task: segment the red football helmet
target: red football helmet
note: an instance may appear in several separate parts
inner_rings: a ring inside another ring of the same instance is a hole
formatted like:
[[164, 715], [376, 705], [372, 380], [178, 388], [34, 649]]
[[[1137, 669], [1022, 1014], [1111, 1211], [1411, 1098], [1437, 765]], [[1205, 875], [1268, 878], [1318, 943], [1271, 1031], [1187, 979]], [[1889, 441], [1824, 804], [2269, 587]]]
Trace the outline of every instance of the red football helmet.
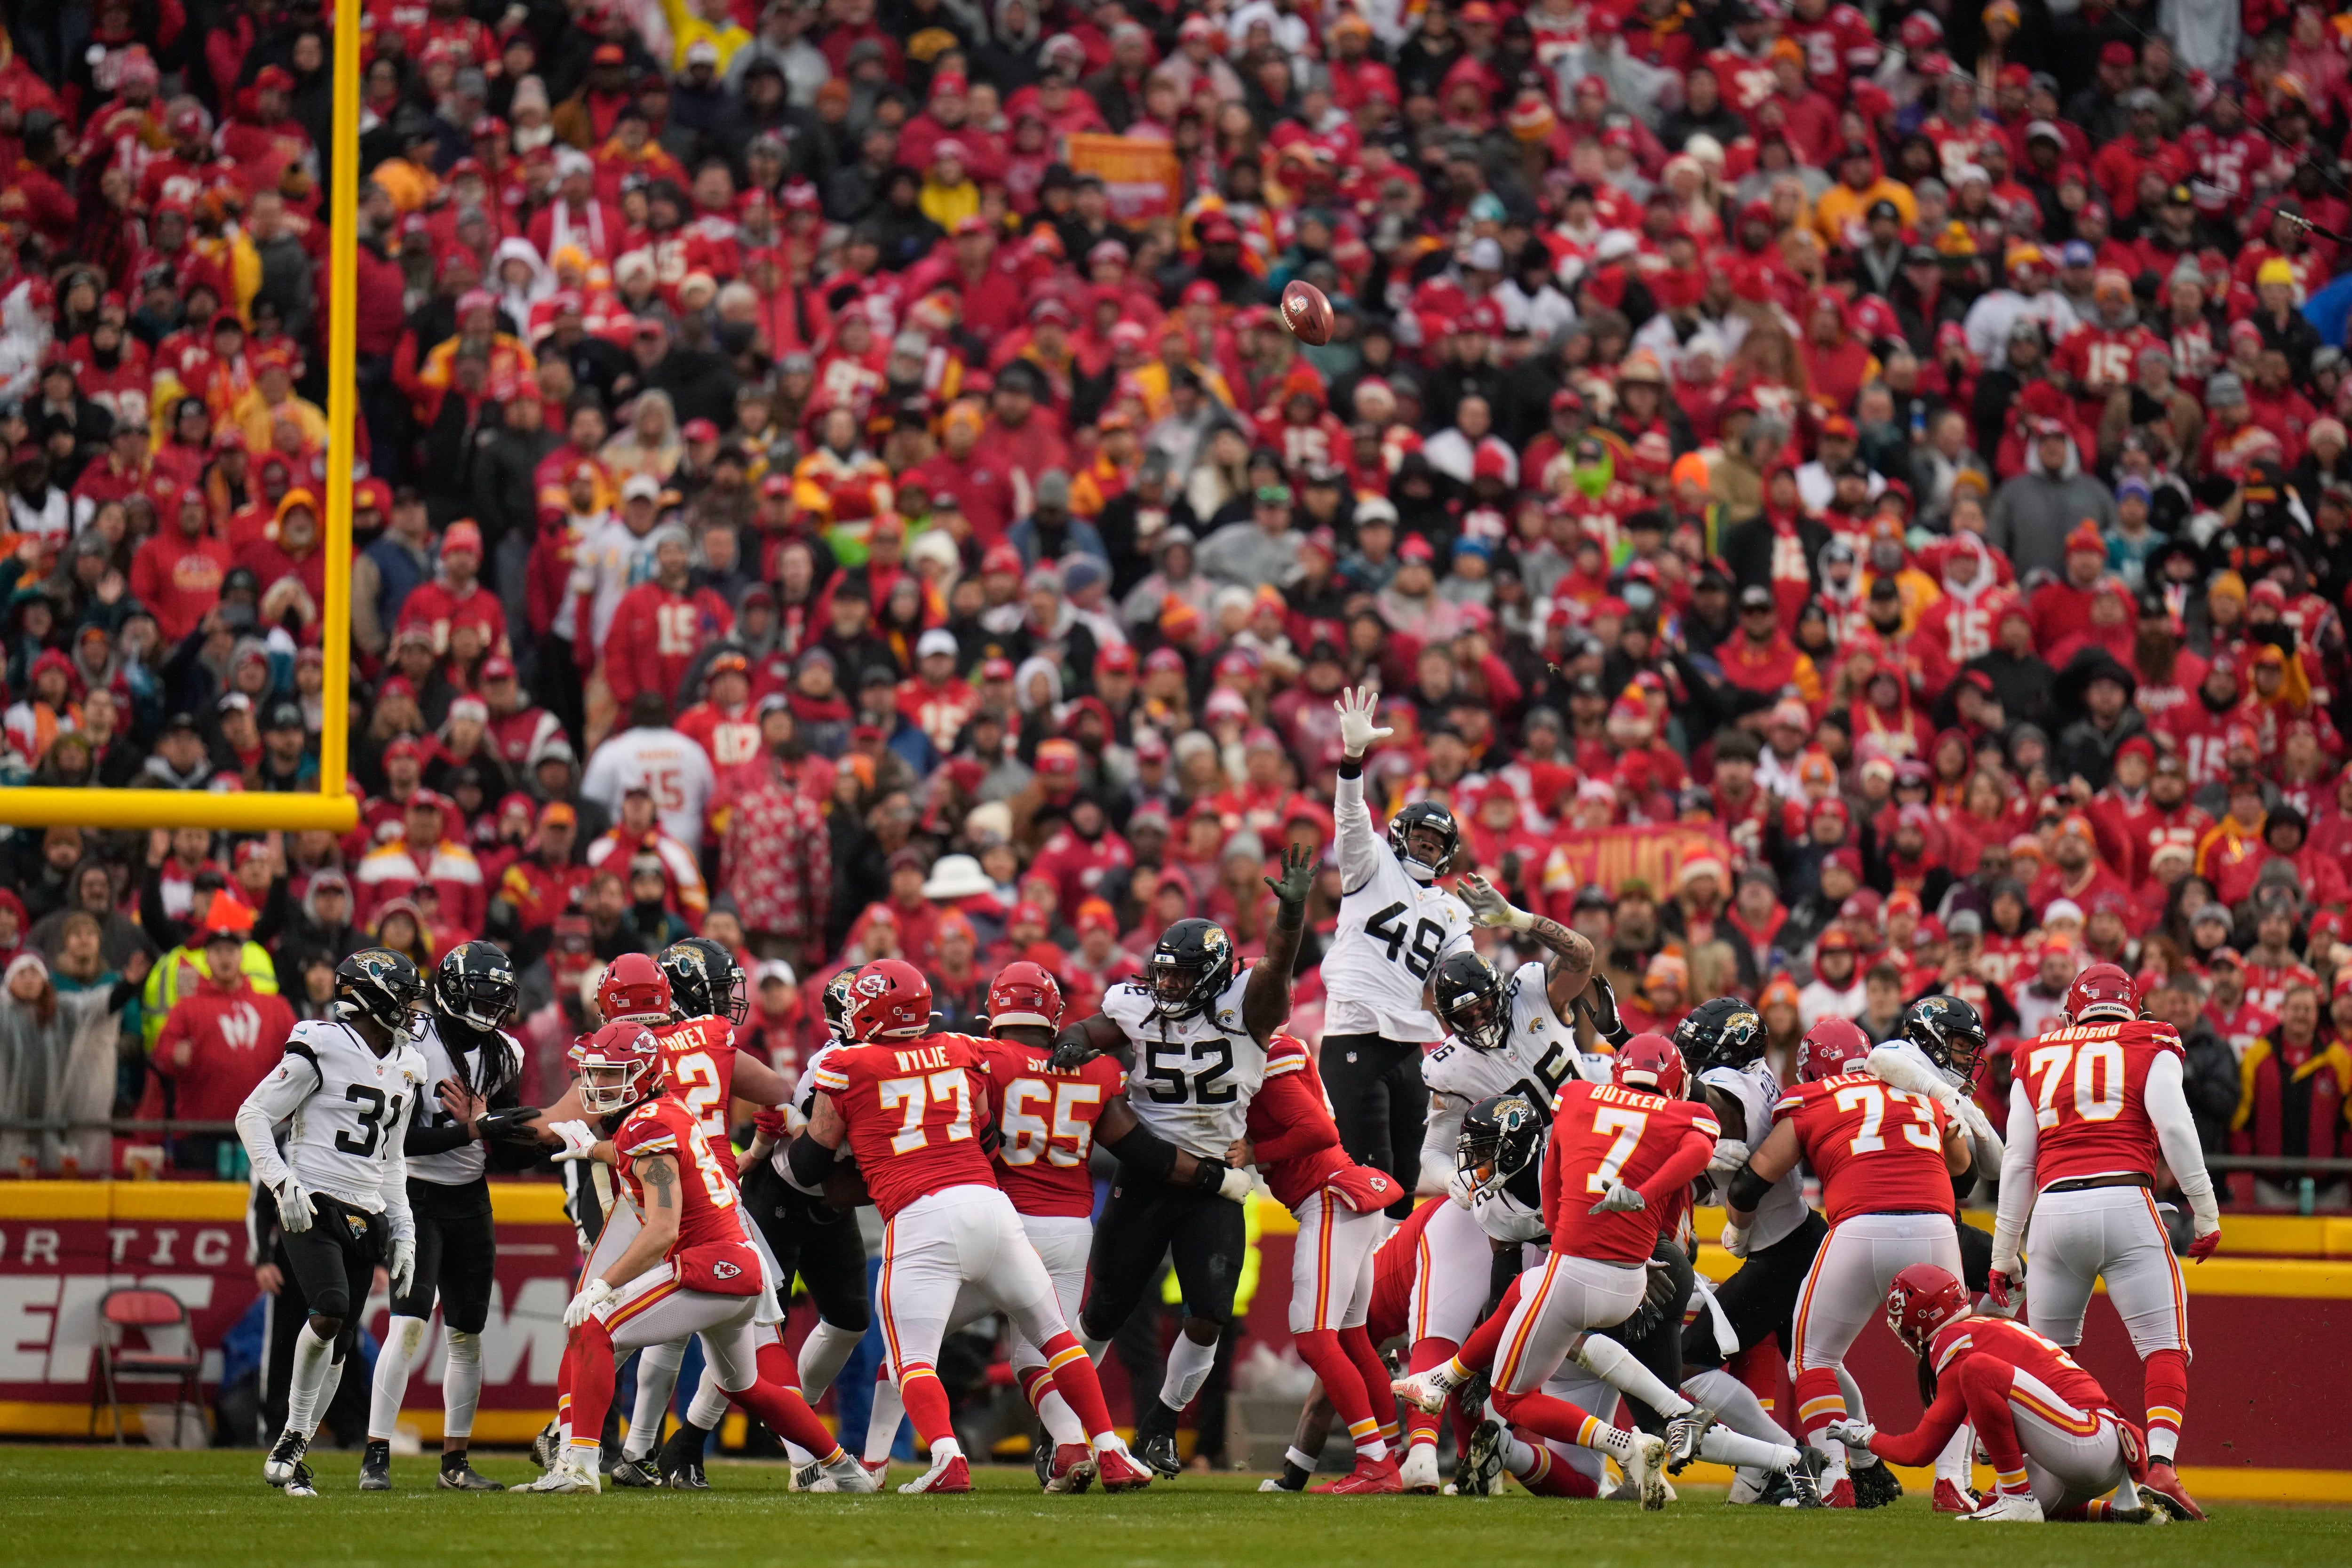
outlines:
[[666, 1070], [657, 1044], [644, 1025], [634, 1021], [608, 1022], [594, 1034], [576, 1043], [569, 1055], [580, 1077], [581, 1101], [593, 1115], [605, 1116], [623, 1111], [660, 1091]]
[[864, 965], [851, 984], [847, 1022], [851, 1037], [857, 1041], [917, 1038], [930, 1032], [933, 997], [929, 981], [916, 967], [899, 959], [880, 959]]
[[2069, 1023], [2078, 1025], [2104, 1019], [2131, 1021], [2139, 1016], [2139, 997], [2130, 977], [2121, 966], [2112, 963], [2093, 963], [2075, 977], [2065, 1000], [2065, 1012]]
[[1621, 1087], [1647, 1090], [1677, 1099], [1681, 1097], [1685, 1080], [1685, 1066], [1678, 1050], [1667, 1037], [1655, 1033], [1636, 1034], [1616, 1053], [1612, 1070], [1612, 1082]]
[[1058, 1030], [1065, 1009], [1064, 999], [1053, 973], [1035, 963], [1022, 961], [1007, 964], [993, 979], [988, 994], [987, 1004], [992, 1031], [1004, 1026], [1029, 1026]]
[[1970, 1298], [1961, 1280], [1944, 1268], [1925, 1263], [1907, 1266], [1895, 1275], [1885, 1300], [1886, 1321], [1898, 1339], [1918, 1355], [1927, 1355], [1936, 1335], [1944, 1327], [1970, 1312]]
[[653, 956], [632, 952], [620, 955], [607, 967], [597, 987], [597, 1005], [607, 1024], [625, 1019], [667, 1024], [672, 1010], [669, 982]]
[[1867, 1036], [1851, 1020], [1834, 1016], [1820, 1019], [1804, 1036], [1800, 1044], [1799, 1076], [1801, 1080], [1818, 1080], [1858, 1070], [1872, 1048]]

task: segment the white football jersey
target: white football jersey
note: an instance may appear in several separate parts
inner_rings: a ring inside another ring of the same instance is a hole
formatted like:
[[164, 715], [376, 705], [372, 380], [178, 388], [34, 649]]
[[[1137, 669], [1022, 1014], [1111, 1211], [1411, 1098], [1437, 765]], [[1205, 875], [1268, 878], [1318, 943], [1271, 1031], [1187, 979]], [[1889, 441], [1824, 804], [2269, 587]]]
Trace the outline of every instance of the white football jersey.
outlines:
[[[1781, 1089], [1769, 1066], [1760, 1058], [1744, 1068], [1717, 1067], [1699, 1074], [1700, 1083], [1718, 1090], [1739, 1105], [1745, 1117], [1746, 1138], [1751, 1149], [1759, 1146], [1773, 1125], [1772, 1108], [1781, 1097]], [[1783, 1239], [1803, 1224], [1810, 1210], [1803, 1196], [1801, 1172], [1794, 1168], [1772, 1184], [1759, 1203], [1748, 1233], [1748, 1247], [1752, 1253]], [[1731, 1175], [1719, 1173], [1711, 1175], [1717, 1203], [1727, 1203]]]
[[1384, 837], [1375, 830], [1364, 801], [1361, 778], [1339, 778], [1334, 802], [1342, 888], [1337, 930], [1320, 966], [1327, 991], [1325, 1036], [1370, 1034], [1398, 1042], [1438, 1040], [1444, 1031], [1423, 1002], [1423, 984], [1444, 956], [1469, 947], [1472, 917], [1465, 903], [1438, 886], [1418, 882], [1407, 875]]
[[[432, 1093], [425, 1058], [405, 1037], [379, 1058], [350, 1026], [338, 1022], [313, 1020], [296, 1024], [280, 1063], [249, 1095], [237, 1118], [248, 1157], [265, 1184], [276, 1186], [289, 1165], [304, 1189], [328, 1194], [362, 1211], [406, 1213], [404, 1138], [420, 1100]], [[269, 1129], [287, 1117], [292, 1120], [282, 1163], [269, 1137]]]
[[1560, 1085], [1572, 1077], [1598, 1083], [1610, 1080], [1612, 1057], [1579, 1050], [1572, 1028], [1559, 1018], [1548, 999], [1546, 966], [1539, 961], [1522, 964], [1505, 983], [1504, 1005], [1508, 1025], [1503, 1045], [1493, 1050], [1479, 1049], [1452, 1035], [1423, 1061], [1423, 1076], [1433, 1098], [1423, 1144], [1424, 1185], [1433, 1179], [1439, 1187], [1454, 1164], [1455, 1143], [1464, 1117], [1478, 1101], [1494, 1095], [1518, 1093], [1546, 1117]]
[[700, 844], [705, 833], [706, 809], [717, 784], [709, 755], [699, 743], [666, 726], [625, 729], [604, 741], [590, 757], [581, 785], [581, 796], [604, 805], [615, 822], [620, 819], [623, 799], [629, 789], [642, 785], [651, 794], [663, 832], [688, 847]]
[[1248, 973], [1241, 970], [1208, 1009], [1178, 1022], [1155, 1016], [1153, 994], [1147, 979], [1133, 980], [1114, 988], [1104, 996], [1100, 1012], [1119, 1025], [1135, 1049], [1135, 1061], [1129, 1076], [1128, 1100], [1140, 1121], [1159, 1135], [1197, 1156], [1223, 1160], [1232, 1142], [1244, 1135], [1246, 1109], [1265, 1080], [1265, 1051], [1244, 1025], [1242, 1010]]
[[[783, 1110], [790, 1132], [778, 1142], [769, 1158], [772, 1168], [791, 1186], [811, 1196], [823, 1196], [822, 1191], [810, 1190], [794, 1178], [787, 1151], [799, 1131], [805, 1129], [813, 1114], [817, 1089], [816, 1076], [844, 1047], [841, 1042], [830, 1040], [809, 1057]], [[855, 1160], [845, 1139], [836, 1152], [836, 1163]]]
[[[424, 1060], [425, 1088], [421, 1103], [411, 1119], [415, 1126], [452, 1127], [457, 1120], [439, 1102], [437, 1086], [446, 1079], [472, 1087], [487, 1100], [491, 1092], [520, 1079], [522, 1050], [512, 1037], [500, 1030], [485, 1049], [498, 1053], [499, 1059], [488, 1064], [459, 1059], [457, 1053], [442, 1038], [437, 1019], [421, 1016], [405, 1042], [418, 1052]], [[464, 1185], [482, 1177], [488, 1166], [488, 1150], [478, 1138], [445, 1152], [409, 1157], [405, 1172], [410, 1178], [447, 1185]]]

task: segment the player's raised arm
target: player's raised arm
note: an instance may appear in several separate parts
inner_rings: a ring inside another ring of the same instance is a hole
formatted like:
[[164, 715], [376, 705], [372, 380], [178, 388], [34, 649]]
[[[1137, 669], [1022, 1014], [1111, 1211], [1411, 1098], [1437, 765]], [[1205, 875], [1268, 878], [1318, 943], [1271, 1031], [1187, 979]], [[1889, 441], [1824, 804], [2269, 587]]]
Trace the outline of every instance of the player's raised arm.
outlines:
[[1517, 931], [1528, 935], [1546, 949], [1546, 994], [1555, 1014], [1564, 1017], [1590, 984], [1597, 960], [1596, 952], [1588, 939], [1553, 920], [1519, 910], [1480, 875], [1473, 871], [1463, 878], [1458, 893], [1478, 925]]
[[1344, 691], [1333, 704], [1339, 716], [1343, 756], [1339, 767], [1333, 805], [1343, 893], [1360, 889], [1374, 872], [1381, 847], [1364, 795], [1361, 763], [1371, 743], [1391, 737], [1392, 731], [1375, 723], [1380, 693], [1369, 685]]
[[1316, 855], [1303, 847], [1292, 846], [1284, 851], [1282, 878], [1265, 879], [1278, 900], [1276, 919], [1267, 939], [1265, 958], [1253, 971], [1244, 993], [1243, 1024], [1261, 1045], [1267, 1044], [1290, 1016], [1292, 999], [1292, 975], [1303, 937], [1305, 903], [1315, 875]]

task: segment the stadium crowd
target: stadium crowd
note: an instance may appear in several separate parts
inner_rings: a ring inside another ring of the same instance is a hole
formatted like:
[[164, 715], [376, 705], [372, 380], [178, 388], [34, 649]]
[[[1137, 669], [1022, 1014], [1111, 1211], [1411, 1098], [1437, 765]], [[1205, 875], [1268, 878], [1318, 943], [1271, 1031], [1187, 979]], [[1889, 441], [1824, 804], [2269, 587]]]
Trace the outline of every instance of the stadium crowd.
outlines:
[[[2088, 961], [2120, 960], [2188, 1041], [2189, 1096], [2212, 1153], [2352, 1154], [2352, 796], [2344, 619], [2352, 585], [2351, 284], [2352, 16], [2320, 4], [2189, 7], [2009, 0], [1864, 13], [1822, 0], [1374, 0], [1362, 5], [1143, 0], [368, 0], [360, 190], [327, 191], [330, 30], [318, 0], [101, 0], [11, 12], [0, 56], [0, 479], [7, 498], [4, 784], [301, 792], [318, 788], [328, 211], [357, 211], [358, 393], [350, 835], [15, 829], [0, 847], [0, 1170], [100, 1174], [155, 1135], [108, 1135], [109, 1115], [224, 1125], [353, 948], [498, 941], [524, 970], [525, 1097], [552, 1096], [596, 966], [699, 931], [743, 952], [757, 978], [745, 1043], [785, 1068], [823, 1035], [814, 988], [843, 964], [908, 956], [961, 1028], [1006, 960], [1047, 964], [1083, 1018], [1173, 918], [1206, 913], [1258, 952], [1283, 847], [1329, 847], [1339, 689], [1375, 681], [1395, 737], [1370, 763], [1375, 813], [1435, 798], [1462, 820], [1467, 868], [1590, 936], [1638, 1028], [1727, 992], [1756, 999], [1780, 1057], [1824, 1013], [1884, 1037], [1919, 993], [1964, 994], [1996, 1027], [1981, 1101], [2001, 1120], [2012, 1066]], [[1682, 824], [1717, 835], [1660, 877], [1587, 882], [1577, 847]], [[1338, 332], [1307, 348], [1270, 308], [1294, 278], [1331, 296]], [[2236, 1202], [2343, 1204], [2343, 1179], [2243, 1175]], [[171, 1138], [172, 1169], [232, 1174], [226, 1127]], [[1311, 1038], [1320, 991], [1309, 941], [1297, 1026]], [[1339, 876], [1327, 862], [1310, 916], [1328, 927]]]

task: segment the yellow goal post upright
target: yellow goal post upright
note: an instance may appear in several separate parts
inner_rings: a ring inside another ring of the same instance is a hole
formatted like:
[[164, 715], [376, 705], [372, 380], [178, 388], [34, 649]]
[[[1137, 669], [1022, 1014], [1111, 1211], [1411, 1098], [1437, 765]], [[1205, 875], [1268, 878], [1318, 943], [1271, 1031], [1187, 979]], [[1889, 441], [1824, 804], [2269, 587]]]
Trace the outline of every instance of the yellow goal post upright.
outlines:
[[20, 827], [70, 826], [121, 829], [190, 826], [247, 833], [319, 829], [345, 833], [357, 823], [359, 803], [347, 789], [351, 637], [352, 505], [356, 421], [355, 339], [356, 237], [359, 161], [361, 0], [334, 0], [328, 331], [329, 437], [325, 490], [325, 580], [321, 620], [323, 685], [319, 794], [31, 787], [0, 790], [0, 823]]

